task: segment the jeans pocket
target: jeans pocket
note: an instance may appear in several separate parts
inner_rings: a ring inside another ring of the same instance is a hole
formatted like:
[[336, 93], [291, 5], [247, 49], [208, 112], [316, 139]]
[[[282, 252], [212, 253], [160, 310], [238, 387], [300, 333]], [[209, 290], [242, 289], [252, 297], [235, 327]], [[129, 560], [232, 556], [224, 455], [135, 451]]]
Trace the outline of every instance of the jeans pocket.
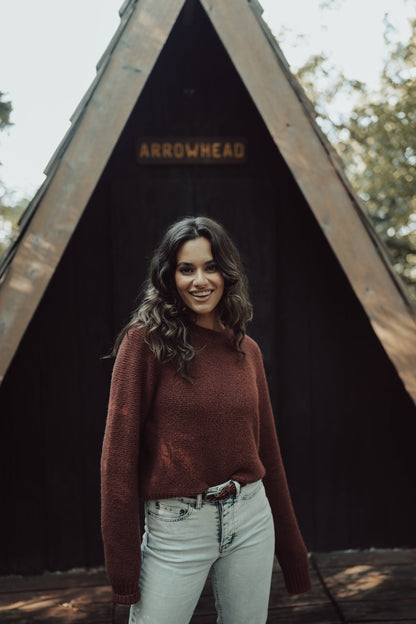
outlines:
[[178, 499], [166, 499], [162, 500], [154, 500], [146, 501], [145, 506], [146, 514], [153, 518], [166, 522], [177, 522], [189, 517], [192, 512], [192, 508], [191, 504], [182, 501]]

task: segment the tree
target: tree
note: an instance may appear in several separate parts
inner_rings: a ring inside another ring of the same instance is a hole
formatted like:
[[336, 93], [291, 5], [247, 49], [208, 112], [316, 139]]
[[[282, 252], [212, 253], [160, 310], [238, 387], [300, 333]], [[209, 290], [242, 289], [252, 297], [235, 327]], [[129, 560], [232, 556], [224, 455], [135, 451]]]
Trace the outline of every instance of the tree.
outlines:
[[[1, 258], [16, 236], [18, 231], [18, 221], [23, 211], [26, 207], [28, 203], [28, 199], [21, 199], [17, 202], [13, 200], [13, 195], [7, 191], [0, 179], [0, 258]], [[13, 125], [10, 120], [10, 116], [12, 111], [12, 103], [5, 99], [5, 94], [0, 91], [0, 132]]]
[[12, 105], [10, 101], [4, 101], [5, 94], [0, 91], [0, 131], [12, 125], [10, 121], [10, 115], [12, 111]]
[[[416, 44], [416, 20], [411, 22], [411, 35], [407, 44], [392, 42], [392, 26], [387, 21], [385, 36], [388, 55], [377, 92], [369, 92], [362, 83], [348, 79], [331, 66], [326, 55], [318, 55], [312, 58], [298, 71], [297, 76], [315, 107], [318, 116], [317, 121], [337, 149], [345, 164], [347, 174], [363, 202], [376, 229], [385, 242], [391, 254], [394, 266], [409, 287], [412, 297], [416, 300]], [[340, 92], [359, 93], [359, 98], [348, 118], [336, 118], [331, 112], [331, 105]]]
[[13, 196], [6, 192], [3, 185], [0, 183], [3, 188], [3, 194], [0, 198], [0, 260], [15, 239], [17, 235], [19, 227], [18, 223], [21, 215], [30, 201], [26, 198], [20, 199], [17, 201], [13, 201]]

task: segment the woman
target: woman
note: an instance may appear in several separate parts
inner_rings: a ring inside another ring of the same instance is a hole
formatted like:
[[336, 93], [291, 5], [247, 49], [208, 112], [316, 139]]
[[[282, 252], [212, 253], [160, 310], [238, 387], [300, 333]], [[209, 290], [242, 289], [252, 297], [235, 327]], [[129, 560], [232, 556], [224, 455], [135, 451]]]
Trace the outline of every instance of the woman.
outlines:
[[[310, 588], [307, 554], [292, 508], [276, 434], [260, 349], [245, 333], [246, 322], [251, 319], [251, 306], [238, 252], [222, 227], [209, 218], [184, 218], [168, 229], [151, 262], [149, 282], [140, 306], [116, 343], [117, 358], [114, 365], [102, 459], [102, 527], [107, 568], [116, 603], [131, 604], [130, 623], [182, 624], [189, 623], [209, 573], [212, 581], [219, 621], [224, 624], [262, 624], [266, 623], [274, 553], [278, 557], [289, 593], [300, 593]], [[140, 548], [139, 497], [145, 501], [145, 531]]]

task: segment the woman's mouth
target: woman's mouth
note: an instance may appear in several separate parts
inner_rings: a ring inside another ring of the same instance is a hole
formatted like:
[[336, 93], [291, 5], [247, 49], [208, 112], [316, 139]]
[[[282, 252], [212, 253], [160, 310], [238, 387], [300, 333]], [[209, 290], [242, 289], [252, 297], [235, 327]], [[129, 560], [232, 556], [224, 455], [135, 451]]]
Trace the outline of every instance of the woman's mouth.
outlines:
[[202, 291], [193, 291], [189, 293], [195, 298], [199, 300], [201, 300], [205, 299], [211, 295], [213, 291], [214, 290], [206, 290]]

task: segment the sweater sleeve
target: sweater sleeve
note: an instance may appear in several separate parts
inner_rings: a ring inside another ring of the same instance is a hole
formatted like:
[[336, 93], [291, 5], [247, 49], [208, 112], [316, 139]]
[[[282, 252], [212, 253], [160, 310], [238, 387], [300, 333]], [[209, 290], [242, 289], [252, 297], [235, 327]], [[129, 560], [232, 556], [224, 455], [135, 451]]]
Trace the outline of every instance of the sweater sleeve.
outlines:
[[261, 352], [258, 348], [257, 380], [259, 396], [260, 430], [260, 447], [259, 454], [266, 471], [264, 479], [265, 490], [271, 506], [275, 527], [275, 552], [283, 573], [287, 591], [291, 594], [303, 593], [311, 588], [307, 551], [298, 526], [291, 500], [279, 445], [274, 420]]
[[123, 604], [133, 604], [139, 600], [140, 594], [138, 583], [141, 563], [141, 544], [139, 512], [138, 472], [140, 436], [142, 425], [150, 408], [155, 382], [155, 361], [144, 339], [144, 329], [131, 328], [125, 336], [120, 346], [113, 369], [107, 419], [101, 459], [101, 517], [106, 567], [112, 588], [114, 601]]

